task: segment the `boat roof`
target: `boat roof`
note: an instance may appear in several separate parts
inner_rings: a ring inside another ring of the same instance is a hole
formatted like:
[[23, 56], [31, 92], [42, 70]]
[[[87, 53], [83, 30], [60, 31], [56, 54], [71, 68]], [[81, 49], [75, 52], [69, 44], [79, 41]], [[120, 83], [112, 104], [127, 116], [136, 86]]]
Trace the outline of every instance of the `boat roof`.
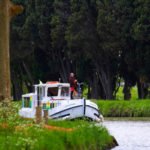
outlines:
[[60, 86], [65, 87], [70, 87], [70, 85], [71, 84], [67, 83], [53, 82], [45, 82], [47, 83], [42, 83], [34, 85], [36, 87], [62, 87]]

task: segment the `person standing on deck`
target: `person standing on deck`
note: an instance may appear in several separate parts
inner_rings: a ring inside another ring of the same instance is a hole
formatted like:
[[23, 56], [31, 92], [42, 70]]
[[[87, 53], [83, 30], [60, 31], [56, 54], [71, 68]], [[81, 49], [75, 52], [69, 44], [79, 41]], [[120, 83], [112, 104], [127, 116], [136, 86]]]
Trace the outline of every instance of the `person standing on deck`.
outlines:
[[77, 79], [76, 81], [74, 73], [70, 73], [69, 79], [70, 87], [71, 95], [71, 99], [73, 99], [73, 94], [76, 90], [77, 84]]

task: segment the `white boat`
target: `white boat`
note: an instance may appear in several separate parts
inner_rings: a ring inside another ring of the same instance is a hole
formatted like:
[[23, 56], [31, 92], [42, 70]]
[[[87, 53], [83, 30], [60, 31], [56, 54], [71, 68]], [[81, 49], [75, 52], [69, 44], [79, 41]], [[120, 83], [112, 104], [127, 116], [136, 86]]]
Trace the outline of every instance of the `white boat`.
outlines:
[[19, 115], [26, 118], [35, 118], [36, 110], [36, 108], [39, 104], [42, 108], [42, 115], [44, 114], [43, 110], [45, 109], [48, 110], [48, 117], [52, 119], [70, 119], [83, 118], [87, 118], [91, 120], [99, 122], [100, 121], [102, 121], [103, 117], [100, 113], [100, 112], [97, 105], [93, 102], [92, 101], [79, 98], [80, 99], [71, 99], [70, 96], [70, 84], [66, 83], [52, 82], [48, 82], [44, 84], [42, 84], [34, 85], [35, 92], [23, 95], [22, 96], [22, 107], [19, 111]]

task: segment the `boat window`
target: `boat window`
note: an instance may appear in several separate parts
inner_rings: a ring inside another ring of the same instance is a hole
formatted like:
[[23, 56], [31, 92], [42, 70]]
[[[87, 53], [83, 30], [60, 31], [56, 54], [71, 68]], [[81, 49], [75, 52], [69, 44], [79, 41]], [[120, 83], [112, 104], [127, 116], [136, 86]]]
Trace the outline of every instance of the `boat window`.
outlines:
[[67, 87], [62, 87], [61, 90], [61, 96], [69, 96], [69, 88]]
[[58, 87], [49, 87], [47, 92], [47, 96], [58, 96]]
[[24, 100], [24, 107], [26, 108], [30, 108], [31, 106], [30, 97], [25, 97]]

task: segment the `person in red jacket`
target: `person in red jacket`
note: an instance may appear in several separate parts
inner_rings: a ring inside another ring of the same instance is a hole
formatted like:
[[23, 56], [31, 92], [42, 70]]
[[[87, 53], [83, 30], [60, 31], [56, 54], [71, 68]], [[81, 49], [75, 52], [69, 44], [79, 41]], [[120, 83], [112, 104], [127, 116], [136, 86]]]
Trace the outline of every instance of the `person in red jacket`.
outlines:
[[69, 79], [70, 87], [71, 95], [71, 99], [73, 99], [73, 94], [76, 90], [77, 86], [77, 79], [76, 81], [74, 73], [70, 73]]

